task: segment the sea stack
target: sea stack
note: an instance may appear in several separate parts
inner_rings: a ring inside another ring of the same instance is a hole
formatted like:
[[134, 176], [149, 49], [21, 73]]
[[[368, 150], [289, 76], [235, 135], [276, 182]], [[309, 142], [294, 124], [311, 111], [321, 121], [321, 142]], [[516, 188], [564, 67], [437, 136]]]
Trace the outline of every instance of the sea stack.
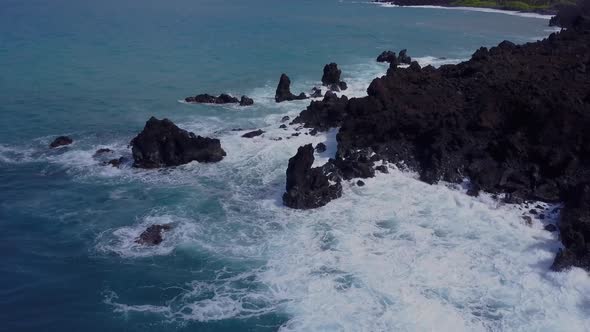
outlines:
[[275, 96], [275, 101], [278, 103], [285, 101], [300, 100], [309, 98], [303, 92], [298, 95], [297, 96], [291, 93], [290, 88], [291, 81], [287, 75], [283, 73], [280, 78], [276, 91]]
[[131, 141], [132, 151], [134, 162], [133, 166], [139, 168], [155, 168], [180, 165], [195, 161], [205, 163], [221, 161], [226, 153], [221, 147], [220, 141], [216, 139], [198, 136], [193, 133], [179, 128], [171, 121], [167, 119], [159, 120], [152, 116], [147, 122], [143, 130]]

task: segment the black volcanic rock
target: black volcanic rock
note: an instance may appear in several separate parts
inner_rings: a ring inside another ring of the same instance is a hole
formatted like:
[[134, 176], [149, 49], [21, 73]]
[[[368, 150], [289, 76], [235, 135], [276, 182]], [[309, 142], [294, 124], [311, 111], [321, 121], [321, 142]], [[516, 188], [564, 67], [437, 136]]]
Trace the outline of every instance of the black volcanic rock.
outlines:
[[590, 26], [584, 18], [578, 17], [572, 27], [538, 42], [516, 45], [506, 41], [490, 49], [482, 48], [474, 53], [471, 60], [455, 65], [444, 65], [437, 69], [431, 66], [421, 68], [414, 60], [408, 68], [390, 68], [386, 76], [375, 79], [367, 89], [368, 97], [339, 101], [328, 95], [320, 102], [314, 102], [294, 120], [319, 131], [339, 126], [337, 154], [332, 164], [344, 178], [372, 176], [372, 163], [380, 158], [395, 164], [402, 164], [418, 173], [422, 181], [435, 184], [439, 179], [459, 184], [466, 177], [480, 190], [494, 194], [506, 193], [508, 203], [526, 200], [566, 201], [560, 226], [565, 249], [557, 257], [553, 268], [558, 270], [571, 266], [579, 266], [590, 270], [590, 254], [586, 241], [590, 241], [588, 214], [590, 210], [587, 184], [590, 179], [590, 105]]
[[340, 81], [340, 76], [342, 72], [338, 67], [338, 65], [333, 62], [324, 66], [324, 73], [322, 76], [322, 85], [327, 86], [330, 90], [335, 91], [346, 90], [349, 86], [344, 82]]
[[50, 148], [55, 148], [57, 147], [69, 145], [73, 143], [73, 139], [67, 136], [60, 136], [55, 139], [50, 144]]
[[293, 120], [294, 123], [303, 123], [307, 127], [316, 129], [320, 131], [325, 131], [331, 128], [340, 126], [346, 114], [346, 109], [348, 102], [348, 98], [345, 96], [337, 97], [335, 93], [328, 91], [325, 95], [323, 100], [319, 101], [312, 101], [306, 110], [302, 111], [298, 117]]
[[580, 267], [590, 271], [590, 183], [581, 183], [570, 192], [564, 208], [561, 213], [559, 228], [562, 242], [565, 248], [559, 252], [552, 267], [555, 270], [561, 270], [573, 266]]
[[313, 88], [312, 89], [312, 95], [311, 93], [310, 98], [319, 98], [323, 96], [322, 91], [320, 88], [315, 87]]
[[260, 129], [253, 131], [243, 134], [242, 137], [247, 138], [251, 138], [262, 135], [265, 132]]
[[139, 244], [152, 246], [160, 244], [163, 240], [162, 233], [165, 231], [171, 230], [172, 226], [167, 224], [163, 225], [156, 224], [150, 226], [143, 232], [140, 235], [135, 241], [135, 242]]
[[239, 103], [240, 106], [249, 106], [254, 104], [254, 100], [246, 96], [242, 96], [241, 99], [231, 96], [227, 94], [221, 94], [217, 97], [212, 95], [206, 94], [201, 94], [185, 98], [185, 102], [189, 103], [220, 104], [234, 104]]
[[283, 196], [283, 203], [287, 206], [296, 209], [308, 209], [320, 207], [325, 205], [330, 201], [342, 195], [342, 188], [340, 182], [331, 183], [329, 179], [330, 173], [330, 165], [328, 164], [322, 167], [311, 168], [314, 161], [314, 150], [311, 144], [299, 147], [297, 154], [289, 160], [289, 164], [287, 171], [286, 191]]
[[337, 84], [340, 82], [341, 70], [339, 69], [338, 68], [336, 63], [332, 63], [325, 65], [325, 66], [323, 70], [323, 75], [321, 80], [324, 86], [329, 86], [333, 84]]
[[398, 62], [396, 53], [392, 51], [384, 51], [377, 57], [376, 61], [379, 62], [395, 63], [397, 64]]
[[246, 96], [242, 96], [239, 103], [240, 106], [249, 106], [254, 104], [254, 100]]
[[346, 90], [347, 86], [345, 82], [340, 82], [341, 71], [338, 67], [336, 63], [331, 63], [324, 66], [323, 75], [321, 80], [323, 85], [329, 87], [329, 89], [335, 91]]
[[321, 153], [325, 152], [327, 148], [325, 144], [320, 142], [316, 145], [315, 150], [316, 152]]
[[189, 103], [201, 103], [216, 104], [220, 104], [237, 103], [240, 101], [235, 97], [233, 97], [227, 94], [222, 94], [217, 97], [207, 94], [201, 94], [199, 95], [185, 98], [185, 101]]
[[161, 167], [182, 165], [193, 161], [204, 162], [217, 162], [223, 159], [226, 154], [222, 148], [219, 140], [205, 137], [197, 136], [193, 133], [179, 128], [168, 119], [159, 120], [153, 117], [147, 121], [143, 131], [136, 136], [130, 143], [134, 160], [133, 167], [144, 168], [157, 168]]
[[291, 82], [289, 78], [286, 74], [282, 74], [280, 78], [279, 83], [277, 87], [275, 97], [275, 101], [278, 103], [285, 101], [300, 100], [309, 98], [303, 92], [297, 96], [291, 93], [290, 86]]
[[408, 64], [408, 65], [412, 63], [412, 58], [407, 55], [407, 51], [408, 50], [404, 49], [400, 51], [397, 59], [400, 64]]
[[111, 166], [116, 168], [120, 168], [121, 166], [122, 165], [128, 162], [128, 158], [124, 157], [122, 157], [118, 158], [112, 159], [102, 163], [103, 166]]
[[101, 148], [97, 150], [96, 151], [93, 156], [94, 158], [99, 157], [106, 154], [113, 153], [113, 150], [112, 150], [108, 148]]
[[549, 25], [552, 26], [557, 26], [565, 28], [569, 28], [577, 24], [581, 24], [581, 22], [575, 22], [580, 20], [584, 20], [588, 21], [590, 16], [590, 0], [580, 0], [575, 4], [562, 4], [558, 5], [558, 11], [556, 15], [551, 18]]

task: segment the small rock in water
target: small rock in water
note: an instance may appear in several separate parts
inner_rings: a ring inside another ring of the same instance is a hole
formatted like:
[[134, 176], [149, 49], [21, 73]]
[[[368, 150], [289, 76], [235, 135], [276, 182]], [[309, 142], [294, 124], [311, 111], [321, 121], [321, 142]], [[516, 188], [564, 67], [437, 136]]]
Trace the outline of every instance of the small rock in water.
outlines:
[[73, 143], [73, 141], [70, 137], [66, 136], [59, 136], [50, 144], [50, 148], [55, 148], [61, 146], [69, 145]]
[[378, 165], [380, 166], [376, 166], [375, 169], [383, 173], [389, 173], [388, 167], [384, 165]]
[[555, 232], [559, 229], [554, 225], [552, 224], [548, 224], [543, 228], [547, 231], [551, 232]]
[[148, 227], [145, 231], [140, 234], [139, 238], [135, 240], [136, 243], [144, 245], [156, 245], [160, 244], [163, 240], [162, 235], [163, 231], [167, 231], [173, 228], [170, 224], [160, 225], [156, 224]]
[[93, 157], [97, 157], [104, 154], [111, 153], [114, 151], [108, 148], [100, 148], [94, 153]]
[[294, 133], [290, 136], [298, 136], [301, 134], [297, 132], [298, 133]]
[[104, 167], [108, 165], [113, 167], [120, 168], [121, 164], [123, 164], [128, 161], [128, 159], [124, 157], [119, 157], [121, 158], [115, 158], [103, 163]]
[[321, 153], [325, 152], [327, 148], [325, 144], [323, 143], [318, 143], [315, 148], [316, 152]]
[[278, 127], [282, 129], [287, 129], [287, 125], [283, 124]]
[[242, 137], [247, 138], [251, 138], [262, 135], [265, 132], [260, 129], [253, 131], [243, 134]]
[[246, 96], [242, 96], [240, 101], [239, 104], [241, 106], [249, 106], [254, 104], [254, 100]]
[[288, 116], [284, 116], [281, 120], [281, 122], [285, 122], [290, 120], [290, 117]]
[[356, 182], [357, 186], [363, 186], [366, 184], [361, 180], [359, 180]]
[[534, 215], [538, 214], [536, 213], [538, 212], [534, 209], [532, 209], [528, 212]]
[[522, 217], [525, 222], [526, 225], [528, 226], [532, 226], [532, 218], [529, 216], [524, 216]]

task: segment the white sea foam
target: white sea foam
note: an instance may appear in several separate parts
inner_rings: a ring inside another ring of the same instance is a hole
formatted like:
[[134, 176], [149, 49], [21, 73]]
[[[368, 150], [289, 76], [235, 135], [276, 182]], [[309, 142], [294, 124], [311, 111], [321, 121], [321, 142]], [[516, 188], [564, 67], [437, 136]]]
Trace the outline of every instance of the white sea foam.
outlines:
[[466, 7], [456, 7], [434, 6], [424, 5], [426, 6], [399, 6], [394, 4], [388, 3], [374, 2], [370, 2], [370, 4], [374, 4], [382, 7], [389, 8], [412, 8], [435, 9], [456, 10], [467, 11], [502, 14], [529, 18], [533, 18], [549, 20], [551, 19], [552, 15], [545, 15], [536, 13], [515, 11], [507, 10], [503, 10], [488, 8]]
[[[131, 226], [122, 227], [117, 229], [110, 229], [101, 233], [97, 240], [97, 244], [96, 248], [99, 252], [108, 253], [114, 253], [120, 256], [128, 258], [170, 254], [177, 246], [185, 244], [196, 238], [201, 231], [198, 224], [188, 219], [170, 215], [157, 215], [144, 217], [140, 222]], [[162, 233], [163, 241], [160, 245], [154, 246], [148, 246], [140, 244], [136, 242], [142, 232], [150, 226], [156, 224], [164, 225], [168, 224], [172, 226], [171, 230]]]

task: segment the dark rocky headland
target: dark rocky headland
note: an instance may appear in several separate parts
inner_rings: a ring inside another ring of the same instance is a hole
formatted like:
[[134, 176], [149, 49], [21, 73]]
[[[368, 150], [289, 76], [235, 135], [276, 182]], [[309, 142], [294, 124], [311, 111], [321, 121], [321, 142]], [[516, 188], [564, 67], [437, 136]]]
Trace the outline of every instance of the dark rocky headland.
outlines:
[[421, 68], [415, 61], [407, 68], [390, 67], [386, 75], [374, 80], [367, 89], [368, 97], [349, 99], [328, 94], [323, 101], [315, 101], [293, 121], [320, 132], [338, 126], [336, 157], [322, 167], [312, 169], [313, 147], [301, 147], [296, 156], [290, 160], [287, 172], [287, 192], [283, 198], [287, 206], [306, 209], [318, 207], [339, 196], [338, 179], [373, 177], [379, 160], [405, 166], [418, 173], [421, 180], [432, 184], [441, 180], [457, 183], [468, 177], [472, 185], [470, 194], [475, 195], [480, 191], [501, 195], [509, 203], [519, 203], [528, 200], [565, 203], [559, 227], [565, 249], [559, 253], [552, 268], [558, 270], [575, 265], [590, 270], [590, 115], [590, 25], [588, 17], [577, 16], [568, 29], [553, 34], [543, 41], [518, 45], [505, 41], [490, 49], [481, 48], [475, 52], [470, 60], [456, 65], [444, 65], [437, 69], [431, 66]]

